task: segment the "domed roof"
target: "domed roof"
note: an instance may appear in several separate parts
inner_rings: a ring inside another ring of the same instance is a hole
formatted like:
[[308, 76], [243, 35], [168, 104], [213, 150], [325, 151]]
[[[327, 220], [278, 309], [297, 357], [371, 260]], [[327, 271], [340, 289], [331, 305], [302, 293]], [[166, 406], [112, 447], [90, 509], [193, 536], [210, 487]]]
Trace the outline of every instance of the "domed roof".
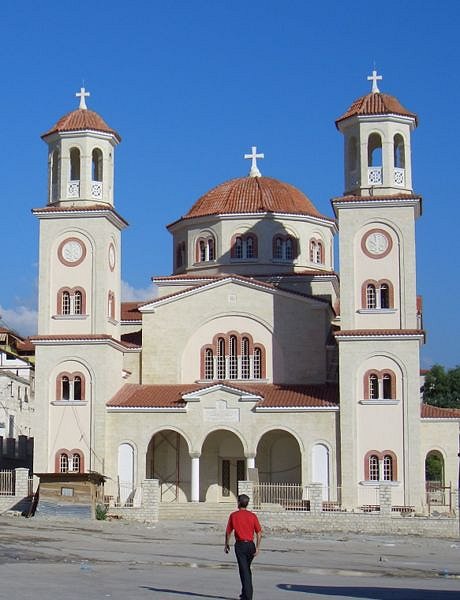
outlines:
[[417, 127], [417, 115], [407, 110], [399, 101], [396, 97], [379, 92], [372, 92], [355, 100], [344, 114], [336, 120], [336, 127], [342, 121], [356, 115], [374, 115], [395, 114], [410, 117], [414, 119]]
[[117, 132], [109, 127], [100, 115], [93, 111], [85, 108], [79, 108], [63, 116], [51, 129], [44, 133], [41, 137], [44, 138], [54, 133], [59, 132], [82, 131], [88, 130], [93, 131], [97, 131], [111, 134], [115, 136], [119, 142], [121, 138]]
[[196, 202], [185, 216], [185, 218], [199, 217], [208, 215], [246, 213], [263, 213], [268, 212], [298, 214], [322, 217], [309, 199], [299, 190], [293, 186], [273, 178], [261, 176], [257, 177], [248, 176], [230, 180], [219, 185], [205, 194]]

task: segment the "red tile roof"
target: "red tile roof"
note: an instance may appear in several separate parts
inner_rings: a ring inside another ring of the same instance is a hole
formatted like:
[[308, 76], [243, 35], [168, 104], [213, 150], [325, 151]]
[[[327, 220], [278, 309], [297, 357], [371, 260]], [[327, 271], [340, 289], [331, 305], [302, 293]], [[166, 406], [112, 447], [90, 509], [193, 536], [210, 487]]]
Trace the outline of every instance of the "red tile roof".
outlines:
[[360, 336], [364, 337], [371, 336], [404, 336], [423, 335], [426, 333], [422, 330], [414, 329], [372, 329], [362, 330], [356, 329], [358, 330], [340, 330], [334, 333], [336, 337], [347, 337]]
[[[324, 270], [304, 269], [306, 270], [292, 272], [263, 274], [249, 274], [244, 279], [264, 281], [271, 278], [286, 277], [319, 276], [331, 276], [338, 277], [338, 274], [334, 271]], [[183, 280], [185, 281], [189, 280], [193, 281], [195, 280], [212, 281], [227, 277], [243, 277], [231, 274], [209, 275], [197, 275], [184, 273], [184, 274], [165, 276], [154, 276], [150, 279], [155, 282]]]
[[121, 339], [123, 343], [127, 343], [132, 345], [135, 347], [141, 347], [142, 345], [142, 330], [137, 331], [124, 334], [121, 335]]
[[184, 218], [190, 218], [210, 215], [244, 213], [264, 213], [269, 212], [308, 215], [326, 219], [332, 221], [332, 219], [322, 216], [307, 197], [299, 190], [291, 185], [270, 177], [244, 177], [230, 180], [219, 185], [202, 196], [191, 208]]
[[151, 385], [133, 384], [125, 384], [121, 389], [106, 405], [110, 407], [139, 408], [182, 408], [186, 406], [186, 401], [182, 400], [183, 395], [212, 387], [218, 384], [262, 397], [257, 404], [257, 408], [331, 408], [336, 409], [338, 405], [338, 387], [327, 385], [295, 385], [251, 384], [225, 381], [219, 382], [214, 381], [204, 384]]
[[421, 196], [416, 194], [394, 194], [380, 195], [376, 194], [367, 196], [348, 194], [348, 195], [339, 197], [335, 197], [330, 200], [334, 203], [359, 202], [367, 202], [387, 200], [422, 200]]
[[128, 225], [127, 221], [120, 216], [111, 205], [105, 204], [93, 204], [89, 205], [71, 206], [54, 205], [50, 205], [45, 207], [36, 208], [32, 209], [33, 214], [49, 213], [72, 212], [79, 213], [77, 212], [100, 211], [109, 211], [115, 215], [122, 221], [127, 225]]
[[336, 127], [342, 121], [356, 115], [376, 115], [395, 114], [413, 118], [415, 121], [415, 125], [417, 125], [417, 115], [409, 111], [400, 103], [398, 99], [390, 95], [382, 93], [372, 93], [372, 92], [355, 100], [345, 113], [336, 120]]
[[121, 302], [121, 321], [142, 321], [142, 316], [137, 307], [144, 305], [146, 301], [142, 302]]
[[435, 406], [430, 405], [422, 402], [421, 407], [421, 414], [422, 418], [439, 418], [456, 419], [460, 419], [460, 409], [456, 408], [443, 408]]
[[44, 133], [41, 137], [45, 138], [55, 132], [84, 131], [98, 131], [114, 135], [118, 141], [122, 141], [120, 135], [114, 130], [109, 127], [99, 114], [91, 110], [85, 109], [77, 109], [63, 116], [51, 129]]

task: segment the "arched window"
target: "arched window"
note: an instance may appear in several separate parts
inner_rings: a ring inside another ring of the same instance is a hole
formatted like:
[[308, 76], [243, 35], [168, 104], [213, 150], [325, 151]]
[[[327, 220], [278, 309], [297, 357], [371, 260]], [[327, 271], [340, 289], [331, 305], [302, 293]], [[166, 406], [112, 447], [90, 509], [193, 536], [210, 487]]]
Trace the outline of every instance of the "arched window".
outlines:
[[374, 284], [368, 284], [366, 288], [366, 308], [369, 309], [375, 309], [377, 306], [376, 297], [377, 299], [376, 292], [376, 288]]
[[63, 452], [60, 456], [59, 472], [63, 473], [67, 473], [69, 470], [69, 459], [67, 454]]
[[368, 142], [368, 166], [381, 167], [382, 165], [382, 141], [380, 135], [376, 133], [372, 133], [369, 137]]
[[254, 236], [250, 235], [246, 237], [246, 258], [251, 259], [255, 257], [255, 240]]
[[205, 262], [215, 260], [215, 240], [211, 235], [205, 238], [201, 238], [197, 240], [196, 253], [197, 262]]
[[238, 376], [238, 368], [237, 345], [237, 339], [235, 335], [231, 335], [229, 341], [230, 350], [229, 361], [229, 379], [236, 379]]
[[369, 398], [372, 399], [378, 399], [379, 397], [379, 388], [378, 375], [372, 372], [369, 376]]
[[94, 148], [92, 152], [92, 181], [103, 182], [103, 158], [102, 151], [98, 148]]
[[214, 377], [214, 355], [213, 350], [209, 348], [205, 350], [205, 361], [204, 378], [207, 380], [212, 380]]
[[81, 315], [85, 314], [86, 306], [86, 296], [84, 290], [81, 288], [74, 288], [70, 289], [66, 288], [58, 291], [57, 306], [57, 314], [62, 315]]
[[61, 381], [61, 399], [64, 400], [69, 400], [70, 396], [70, 382], [69, 377], [65, 376], [62, 376]]
[[393, 481], [393, 459], [391, 455], [384, 455], [383, 460], [383, 480], [386, 481]]
[[324, 256], [323, 245], [321, 241], [316, 239], [310, 239], [310, 262], [317, 264], [324, 264]]
[[71, 308], [70, 296], [70, 292], [68, 291], [63, 291], [61, 297], [61, 309], [60, 313], [64, 315], [66, 315], [70, 314]]
[[225, 341], [223, 337], [219, 337], [217, 341], [217, 379], [221, 380], [225, 379], [226, 368], [225, 351]]
[[72, 456], [72, 469], [71, 467], [72, 472], [75, 472], [80, 473], [81, 471], [81, 457], [79, 453], [73, 453]]
[[394, 308], [394, 293], [392, 284], [388, 280], [372, 281], [364, 282], [362, 289], [362, 308], [372, 310], [381, 310]]
[[348, 149], [348, 166], [350, 171], [355, 171], [357, 167], [358, 159], [358, 149], [356, 137], [352, 136], [349, 140]]
[[115, 296], [114, 292], [110, 290], [108, 293], [108, 317], [113, 320], [115, 319]]
[[377, 455], [373, 454], [369, 456], [368, 461], [368, 472], [369, 474], [368, 479], [371, 481], [378, 481], [379, 479], [379, 459]]
[[78, 148], [71, 148], [70, 153], [70, 181], [80, 181], [80, 152]]
[[62, 373], [57, 377], [56, 384], [56, 401], [81, 401], [85, 400], [85, 383], [84, 376], [80, 373]]
[[235, 241], [234, 250], [235, 258], [239, 259], [243, 258], [243, 240], [241, 236], [236, 236]]
[[425, 461], [425, 478], [427, 485], [427, 491], [435, 489], [445, 485], [445, 478], [444, 457], [438, 450], [432, 450], [427, 455]]
[[58, 150], [54, 150], [52, 154], [51, 176], [51, 180], [53, 185], [57, 185], [58, 181], [59, 155], [59, 154]]
[[241, 360], [241, 375], [242, 379], [250, 379], [250, 345], [248, 337], [242, 337]]
[[405, 155], [404, 140], [401, 134], [396, 134], [394, 137], [394, 167], [396, 168], [405, 169]]
[[[265, 377], [265, 362], [264, 349], [260, 344], [254, 346], [252, 338], [249, 334], [241, 334], [233, 332], [215, 335], [212, 345], [207, 345], [201, 349], [201, 377], [207, 380], [215, 378], [219, 380], [232, 379], [250, 380], [251, 379], [261, 379]], [[216, 362], [213, 357], [217, 357]]]
[[371, 371], [366, 373], [364, 377], [364, 399], [375, 400], [396, 400], [396, 378], [394, 373], [388, 369], [384, 371]]
[[278, 235], [273, 238], [273, 259], [278, 260], [292, 260], [297, 257], [297, 240], [293, 236], [285, 235], [287, 236]]

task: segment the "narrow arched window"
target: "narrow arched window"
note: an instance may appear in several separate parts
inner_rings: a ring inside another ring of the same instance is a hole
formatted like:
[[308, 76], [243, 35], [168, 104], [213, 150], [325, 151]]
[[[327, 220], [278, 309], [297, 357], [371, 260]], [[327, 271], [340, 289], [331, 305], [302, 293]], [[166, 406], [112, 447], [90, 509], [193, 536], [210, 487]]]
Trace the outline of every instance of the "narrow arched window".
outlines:
[[382, 141], [380, 135], [376, 133], [374, 133], [369, 136], [368, 143], [368, 166], [381, 167], [382, 165]]
[[60, 456], [59, 467], [59, 471], [62, 473], [67, 473], [69, 469], [69, 459], [67, 454], [63, 453]]
[[213, 238], [209, 238], [207, 242], [208, 250], [208, 260], [214, 260], [215, 258], [215, 247], [214, 240]]
[[70, 151], [70, 181], [76, 181], [80, 180], [80, 152], [78, 148], [72, 148]]
[[73, 453], [72, 456], [72, 472], [80, 473], [81, 471], [81, 457], [79, 453]]
[[103, 177], [103, 157], [102, 152], [99, 148], [95, 148], [92, 152], [92, 180], [95, 181], [101, 182]]
[[70, 382], [69, 377], [65, 376], [62, 376], [61, 381], [61, 399], [64, 400], [69, 400], [70, 398]]
[[254, 350], [253, 367], [253, 378], [256, 379], [261, 379], [262, 377], [262, 352], [261, 348], [256, 347]]
[[74, 395], [73, 399], [76, 400], [81, 400], [82, 398], [82, 386], [81, 377], [79, 376], [75, 376], [73, 382], [73, 391]]
[[232, 335], [229, 339], [229, 379], [236, 379], [238, 376], [238, 368], [237, 345], [237, 340], [236, 336]]
[[235, 240], [234, 252], [235, 258], [239, 259], [243, 258], [243, 240], [241, 236], [237, 236]]
[[396, 134], [394, 137], [394, 167], [404, 169], [405, 167], [405, 155], [404, 140], [401, 134]]
[[283, 257], [283, 241], [281, 237], [276, 237], [274, 241], [273, 256], [276, 259], [282, 259]]
[[383, 376], [382, 381], [383, 395], [383, 399], [392, 399], [393, 394], [392, 393], [392, 378], [390, 374], [386, 372]]
[[380, 308], [385, 309], [390, 308], [390, 292], [388, 284], [384, 283], [380, 285]]
[[254, 239], [251, 235], [246, 238], [246, 258], [250, 259], [254, 257]]
[[374, 481], [378, 481], [379, 479], [379, 459], [377, 455], [370, 455], [368, 459], [368, 464], [369, 480]]
[[391, 455], [385, 455], [383, 459], [383, 480], [386, 481], [393, 481], [394, 477], [393, 476], [393, 459]]
[[206, 260], [206, 245], [204, 240], [200, 240], [199, 243], [199, 256], [200, 262], [205, 262]]
[[350, 138], [348, 146], [348, 163], [350, 171], [355, 171], [357, 167], [358, 157], [358, 149], [356, 137], [354, 136]]
[[289, 237], [285, 242], [285, 256], [286, 260], [290, 260], [293, 259], [294, 252], [293, 245], [293, 240]]
[[70, 314], [71, 310], [70, 293], [69, 291], [63, 291], [62, 294], [62, 303], [61, 305], [62, 307], [61, 311], [63, 315], [67, 315]]
[[79, 289], [74, 292], [74, 314], [82, 314], [82, 293]]
[[212, 349], [207, 348], [205, 352], [205, 366], [204, 377], [205, 379], [210, 380], [214, 378], [214, 355]]
[[250, 349], [249, 338], [243, 336], [242, 340], [241, 355], [241, 379], [250, 379]]
[[377, 305], [376, 300], [377, 299], [376, 294], [376, 288], [374, 284], [368, 284], [366, 288], [366, 305], [367, 309], [375, 309]]
[[368, 385], [369, 387], [369, 399], [378, 399], [379, 397], [379, 386], [378, 375], [374, 373], [373, 373], [369, 375]]
[[52, 154], [52, 173], [51, 180], [53, 185], [55, 185], [58, 183], [58, 179], [59, 157], [59, 153], [56, 149]]
[[217, 349], [218, 353], [217, 358], [217, 378], [221, 380], [225, 379], [225, 371], [226, 373], [225, 364], [225, 342], [224, 338], [219, 338], [217, 342]]

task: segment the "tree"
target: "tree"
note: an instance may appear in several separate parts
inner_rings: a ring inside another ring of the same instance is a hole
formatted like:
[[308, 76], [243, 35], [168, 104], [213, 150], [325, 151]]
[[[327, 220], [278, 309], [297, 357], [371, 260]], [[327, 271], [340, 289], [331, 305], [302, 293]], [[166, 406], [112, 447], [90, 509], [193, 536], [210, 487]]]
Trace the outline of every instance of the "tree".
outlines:
[[439, 407], [456, 408], [460, 408], [460, 366], [447, 370], [442, 366], [436, 364], [427, 372], [423, 389], [423, 398], [426, 403]]

